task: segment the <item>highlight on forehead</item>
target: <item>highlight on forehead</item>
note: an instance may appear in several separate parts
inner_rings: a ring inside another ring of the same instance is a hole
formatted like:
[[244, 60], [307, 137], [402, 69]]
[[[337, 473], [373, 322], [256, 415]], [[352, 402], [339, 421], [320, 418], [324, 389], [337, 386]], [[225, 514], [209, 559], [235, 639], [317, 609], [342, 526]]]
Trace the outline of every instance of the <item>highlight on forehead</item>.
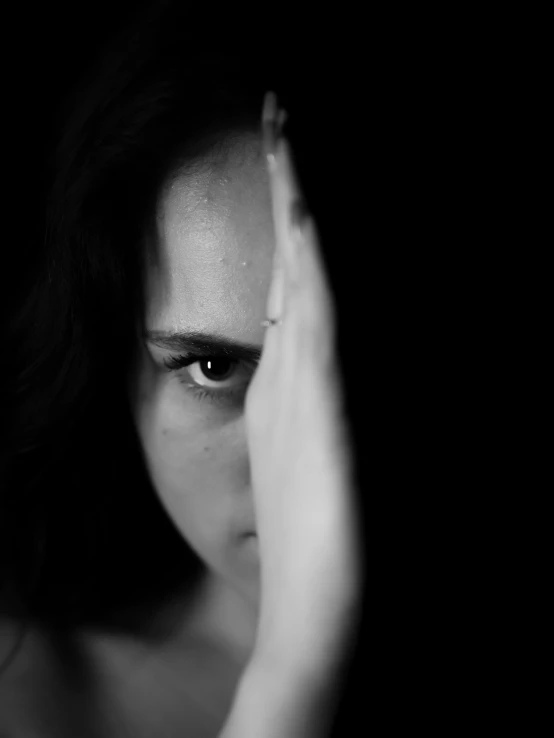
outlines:
[[[236, 131], [215, 142], [206, 154], [187, 160], [181, 170], [175, 170], [157, 199], [156, 218], [147, 243], [148, 258], [145, 278], [145, 298], [149, 325], [159, 324], [160, 320], [175, 322], [183, 310], [205, 316], [210, 311], [209, 320], [223, 311], [227, 320], [242, 320], [248, 313], [248, 308], [258, 310], [269, 272], [273, 246], [273, 236], [268, 173], [265, 166], [261, 135], [242, 131]], [[251, 264], [248, 270], [241, 268], [243, 262]]]

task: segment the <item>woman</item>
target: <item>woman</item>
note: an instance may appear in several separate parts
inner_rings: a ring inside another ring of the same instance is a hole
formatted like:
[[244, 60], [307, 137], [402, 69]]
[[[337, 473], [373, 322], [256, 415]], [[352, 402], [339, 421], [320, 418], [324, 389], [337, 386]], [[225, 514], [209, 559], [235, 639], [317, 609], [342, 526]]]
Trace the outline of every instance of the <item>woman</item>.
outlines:
[[353, 522], [354, 475], [335, 350], [335, 315], [313, 219], [305, 212], [288, 142], [281, 136], [285, 115], [267, 89], [285, 86], [268, 64], [255, 70], [248, 53], [236, 54], [213, 40], [210, 48], [187, 47], [172, 4], [146, 17], [118, 55], [116, 43], [70, 112], [52, 164], [54, 174], [47, 214], [47, 241], [10, 328], [14, 342], [12, 426], [2, 499], [5, 532], [4, 643], [11, 644], [19, 619], [27, 625], [25, 638], [6, 664], [0, 685], [1, 728], [10, 735], [171, 736], [320, 736], [329, 728], [340, 671], [357, 616], [359, 600], [359, 558]]

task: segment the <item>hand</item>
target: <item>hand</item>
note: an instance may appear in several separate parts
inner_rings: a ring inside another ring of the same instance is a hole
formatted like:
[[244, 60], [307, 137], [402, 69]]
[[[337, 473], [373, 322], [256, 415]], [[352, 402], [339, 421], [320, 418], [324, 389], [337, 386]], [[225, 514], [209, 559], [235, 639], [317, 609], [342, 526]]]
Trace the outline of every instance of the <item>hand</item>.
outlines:
[[276, 100], [269, 93], [264, 110], [265, 133], [276, 240], [274, 272], [268, 300], [268, 317], [282, 319], [282, 323], [267, 328], [261, 361], [247, 393], [245, 410], [261, 570], [261, 604], [255, 652], [273, 659], [294, 659], [299, 667], [321, 669], [321, 659], [339, 657], [343, 639], [356, 613], [360, 596], [360, 549], [356, 536], [352, 453], [335, 350], [336, 317], [332, 296], [321, 257], [315, 221], [301, 209], [301, 195], [294, 173], [290, 147], [285, 138], [271, 141], [271, 130], [275, 130]]

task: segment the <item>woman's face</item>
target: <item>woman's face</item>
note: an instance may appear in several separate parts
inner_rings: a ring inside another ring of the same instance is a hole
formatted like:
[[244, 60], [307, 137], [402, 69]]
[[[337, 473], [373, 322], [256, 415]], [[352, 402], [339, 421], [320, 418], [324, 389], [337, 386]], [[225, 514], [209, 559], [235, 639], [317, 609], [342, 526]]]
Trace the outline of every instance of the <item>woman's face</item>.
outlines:
[[[259, 324], [265, 317], [266, 300], [270, 281], [274, 239], [269, 188], [259, 136], [239, 133], [180, 171], [160, 196], [157, 217], [157, 232], [148, 247], [151, 256], [148, 277], [146, 322], [147, 334], [140, 362], [138, 390], [134, 400], [136, 422], [152, 480], [163, 505], [181, 533], [214, 575], [255, 604], [258, 597], [258, 562], [255, 544], [245, 536], [256, 528], [245, 429], [244, 406], [245, 392], [255, 367], [256, 352], [260, 353], [265, 329]], [[224, 340], [240, 348], [229, 358], [222, 357], [220, 347], [204, 345], [209, 340]], [[202, 351], [206, 355], [179, 369], [179, 364]], [[241, 360], [240, 347], [251, 348], [251, 354], [244, 352]]]

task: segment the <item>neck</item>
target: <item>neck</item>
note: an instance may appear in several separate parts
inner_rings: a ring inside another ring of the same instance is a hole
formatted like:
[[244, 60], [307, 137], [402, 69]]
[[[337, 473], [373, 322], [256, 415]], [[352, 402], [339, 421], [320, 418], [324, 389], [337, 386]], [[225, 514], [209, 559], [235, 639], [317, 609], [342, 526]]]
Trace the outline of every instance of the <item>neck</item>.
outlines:
[[235, 661], [243, 665], [249, 660], [254, 646], [257, 624], [257, 606], [242, 594], [230, 586], [216, 575], [208, 573], [200, 585], [192, 601], [174, 632], [173, 638], [177, 644], [180, 639], [195, 636], [208, 640], [228, 654]]
[[246, 667], [254, 647], [258, 615], [256, 602], [226, 584], [224, 580], [207, 570], [191, 592], [190, 588], [179, 593], [159, 607], [122, 612], [118, 618], [118, 625], [114, 631], [103, 631], [107, 637], [121, 635], [129, 642], [141, 643], [162, 658], [164, 654], [173, 654], [177, 659], [180, 652], [187, 653], [192, 642], [203, 644], [240, 668]]

